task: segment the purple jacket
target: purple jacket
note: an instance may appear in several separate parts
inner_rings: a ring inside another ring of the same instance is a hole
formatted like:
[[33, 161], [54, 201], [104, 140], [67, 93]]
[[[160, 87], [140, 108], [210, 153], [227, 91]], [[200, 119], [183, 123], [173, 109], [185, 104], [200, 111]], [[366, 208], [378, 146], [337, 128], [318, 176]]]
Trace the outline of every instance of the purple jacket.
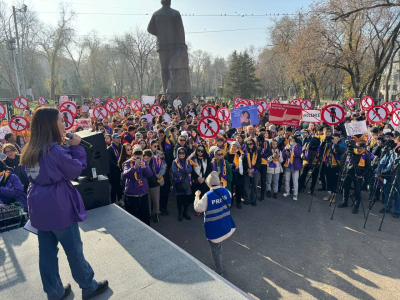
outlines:
[[[300, 144], [297, 144], [292, 151], [294, 151], [294, 155], [293, 162], [294, 170], [300, 170], [302, 169], [302, 165], [301, 158], [302, 148]], [[286, 146], [282, 151], [283, 162], [282, 165], [283, 166], [285, 165], [287, 157], [286, 150]]]
[[27, 211], [27, 197], [25, 193], [24, 192], [24, 187], [19, 178], [14, 174], [11, 174], [6, 183], [6, 186], [2, 187], [0, 187], [0, 204], [10, 204], [14, 202], [18, 202], [22, 204], [24, 208], [24, 211]]
[[28, 207], [32, 226], [42, 231], [55, 231], [63, 229], [74, 223], [85, 221], [87, 217], [85, 208], [81, 197], [79, 193], [72, 184], [71, 180], [76, 179], [86, 167], [86, 154], [83, 146], [71, 146], [67, 147], [51, 142], [49, 149], [49, 153], [43, 156], [43, 148], [39, 155], [39, 163], [34, 167], [28, 167], [22, 166], [22, 170], [30, 182], [28, 190]]
[[[124, 190], [125, 195], [130, 196], [135, 196], [148, 194], [149, 190], [147, 179], [151, 177], [154, 174], [145, 160], [145, 168], [139, 167], [138, 169], [134, 169], [135, 162], [131, 159], [124, 164], [123, 178], [126, 179], [125, 188], [125, 192]], [[138, 184], [138, 180], [142, 180], [142, 184], [140, 187]], [[133, 166], [131, 168], [131, 162], [133, 162]], [[136, 177], [134, 176], [136, 172]]]

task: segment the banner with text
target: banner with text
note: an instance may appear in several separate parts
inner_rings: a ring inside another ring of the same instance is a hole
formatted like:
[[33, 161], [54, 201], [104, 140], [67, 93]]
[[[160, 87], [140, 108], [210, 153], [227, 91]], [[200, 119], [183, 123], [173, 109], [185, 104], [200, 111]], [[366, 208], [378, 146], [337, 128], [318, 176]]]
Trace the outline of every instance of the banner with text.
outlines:
[[278, 125], [282, 125], [298, 127], [302, 116], [302, 110], [301, 106], [289, 104], [284, 104], [270, 103], [270, 110], [269, 123]]

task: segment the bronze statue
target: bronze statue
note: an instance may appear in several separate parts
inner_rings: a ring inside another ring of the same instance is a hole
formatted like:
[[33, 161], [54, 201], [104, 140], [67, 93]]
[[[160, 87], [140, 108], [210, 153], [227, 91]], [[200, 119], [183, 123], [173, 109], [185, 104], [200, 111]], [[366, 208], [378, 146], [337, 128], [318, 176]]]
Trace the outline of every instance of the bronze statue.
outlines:
[[148, 32], [157, 37], [157, 51], [159, 55], [161, 66], [163, 93], [167, 96], [167, 100], [171, 103], [178, 95], [184, 106], [192, 100], [191, 95], [191, 86], [189, 72], [189, 64], [187, 46], [185, 43], [185, 33], [181, 15], [178, 11], [171, 8], [171, 0], [161, 0], [163, 7], [154, 13], [148, 26]]

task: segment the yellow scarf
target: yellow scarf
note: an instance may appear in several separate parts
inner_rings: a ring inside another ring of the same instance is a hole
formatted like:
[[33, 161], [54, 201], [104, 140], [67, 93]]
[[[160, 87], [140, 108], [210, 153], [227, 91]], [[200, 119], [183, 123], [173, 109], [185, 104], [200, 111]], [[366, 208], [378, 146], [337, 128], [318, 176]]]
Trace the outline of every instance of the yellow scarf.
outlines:
[[[233, 154], [234, 155], [234, 159], [233, 162], [238, 169], [239, 166], [239, 154], [238, 156], [237, 152], [232, 152], [232, 150], [230, 150], [230, 154]], [[242, 156], [244, 154], [243, 151], [239, 150], [238, 150]]]
[[354, 149], [354, 154], [359, 155], [361, 155], [361, 157], [359, 161], [358, 166], [363, 167], [365, 167], [365, 150], [361, 152], [358, 151], [358, 149]]
[[257, 150], [255, 150], [253, 156], [251, 160], [250, 158], [250, 154], [251, 153], [247, 152], [247, 157], [249, 168], [251, 169], [255, 166], [257, 159], [258, 155]]
[[[290, 159], [287, 158], [285, 163], [284, 166], [285, 167], [289, 167], [289, 168], [293, 167], [294, 153], [293, 148], [291, 151]], [[290, 145], [288, 145], [284, 148], [289, 149], [290, 149]]]

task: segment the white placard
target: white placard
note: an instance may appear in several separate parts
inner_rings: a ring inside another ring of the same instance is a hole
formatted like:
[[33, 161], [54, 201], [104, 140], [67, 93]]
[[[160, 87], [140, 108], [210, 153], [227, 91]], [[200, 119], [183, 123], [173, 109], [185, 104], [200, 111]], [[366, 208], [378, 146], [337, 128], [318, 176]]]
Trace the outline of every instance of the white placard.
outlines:
[[171, 117], [167, 114], [164, 114], [163, 117], [164, 121], [169, 123], [171, 121]]
[[153, 118], [151, 114], [148, 114], [144, 115], [140, 118], [143, 119], [141, 118], [146, 118], [146, 119], [149, 123], [152, 122], [152, 118]]
[[365, 119], [364, 121], [361, 121], [349, 123], [345, 123], [346, 132], [348, 136], [352, 136], [362, 134], [364, 134], [368, 132], [366, 124], [366, 123]]
[[7, 133], [11, 133], [10, 127], [7, 125], [0, 127], [0, 139], [4, 139], [4, 138]]
[[321, 110], [314, 109], [311, 109], [307, 110], [302, 110], [302, 121], [308, 123], [320, 123], [321, 121]]
[[142, 102], [144, 105], [147, 104], [153, 105], [155, 101], [155, 96], [148, 96], [142, 95]]

